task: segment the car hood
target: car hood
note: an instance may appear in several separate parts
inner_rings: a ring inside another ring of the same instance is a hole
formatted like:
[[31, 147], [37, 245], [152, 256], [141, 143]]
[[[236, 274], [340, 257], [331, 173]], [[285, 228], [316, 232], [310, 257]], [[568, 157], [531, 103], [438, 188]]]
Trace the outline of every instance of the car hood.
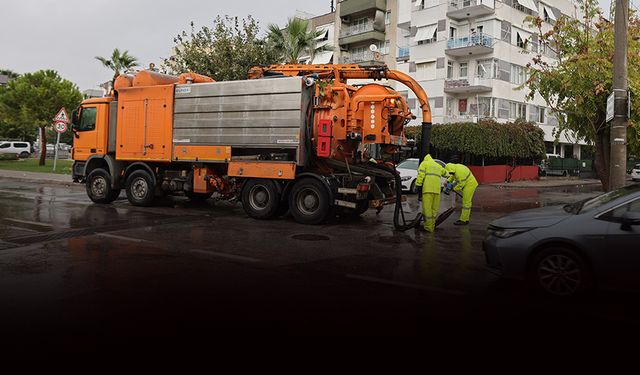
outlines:
[[501, 228], [535, 228], [552, 226], [573, 215], [564, 210], [563, 205], [551, 206], [525, 210], [516, 212], [495, 220], [490, 225]]
[[397, 170], [400, 174], [401, 175], [405, 175], [403, 176], [410, 175], [417, 175], [417, 170], [401, 168], [397, 168]]

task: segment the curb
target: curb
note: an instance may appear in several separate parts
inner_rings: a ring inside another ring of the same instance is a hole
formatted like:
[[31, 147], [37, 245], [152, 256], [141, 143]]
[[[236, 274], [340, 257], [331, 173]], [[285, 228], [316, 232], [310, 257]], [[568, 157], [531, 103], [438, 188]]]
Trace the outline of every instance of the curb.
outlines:
[[60, 185], [70, 186], [75, 184], [71, 179], [70, 175], [68, 181], [53, 180], [44, 178], [37, 178], [26, 176], [16, 176], [4, 175], [0, 172], [0, 179], [7, 179], [20, 181], [31, 182], [36, 182], [53, 184]]

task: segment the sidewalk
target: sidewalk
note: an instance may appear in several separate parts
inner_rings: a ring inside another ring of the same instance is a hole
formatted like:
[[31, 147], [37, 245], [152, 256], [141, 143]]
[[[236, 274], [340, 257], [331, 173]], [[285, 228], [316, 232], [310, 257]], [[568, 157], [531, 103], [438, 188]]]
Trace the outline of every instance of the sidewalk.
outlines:
[[560, 177], [540, 177], [540, 180], [517, 181], [510, 183], [503, 183], [487, 184], [488, 186], [492, 186], [500, 188], [549, 188], [562, 187], [577, 186], [596, 185], [600, 185], [601, 181], [597, 179], [584, 179]]
[[73, 183], [72, 180], [71, 175], [56, 174], [52, 173], [28, 172], [22, 171], [4, 170], [0, 169], [0, 178], [4, 178], [17, 179], [26, 181], [43, 182], [59, 184], [70, 185]]

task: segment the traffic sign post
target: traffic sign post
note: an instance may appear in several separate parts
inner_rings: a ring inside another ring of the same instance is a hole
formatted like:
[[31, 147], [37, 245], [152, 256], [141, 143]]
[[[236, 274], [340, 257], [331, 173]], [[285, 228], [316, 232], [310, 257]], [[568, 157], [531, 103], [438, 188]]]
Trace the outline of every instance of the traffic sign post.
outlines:
[[[67, 125], [70, 121], [67, 112], [63, 106], [54, 118], [54, 129], [57, 133], [57, 137], [54, 150], [54, 154], [53, 171], [55, 172], [57, 164], [60, 135], [67, 130]], [[46, 153], [46, 148], [42, 151]]]

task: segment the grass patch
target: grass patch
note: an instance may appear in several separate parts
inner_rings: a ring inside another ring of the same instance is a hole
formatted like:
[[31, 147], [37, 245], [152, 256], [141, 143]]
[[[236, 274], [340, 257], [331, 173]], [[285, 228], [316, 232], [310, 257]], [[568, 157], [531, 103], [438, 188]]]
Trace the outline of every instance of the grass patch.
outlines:
[[29, 159], [11, 160], [0, 160], [0, 169], [30, 172], [50, 173], [65, 174], [70, 175], [72, 172], [72, 168], [73, 160], [58, 160], [55, 173], [53, 170], [53, 160], [47, 159], [45, 166], [39, 166], [39, 158], [27, 158]]

